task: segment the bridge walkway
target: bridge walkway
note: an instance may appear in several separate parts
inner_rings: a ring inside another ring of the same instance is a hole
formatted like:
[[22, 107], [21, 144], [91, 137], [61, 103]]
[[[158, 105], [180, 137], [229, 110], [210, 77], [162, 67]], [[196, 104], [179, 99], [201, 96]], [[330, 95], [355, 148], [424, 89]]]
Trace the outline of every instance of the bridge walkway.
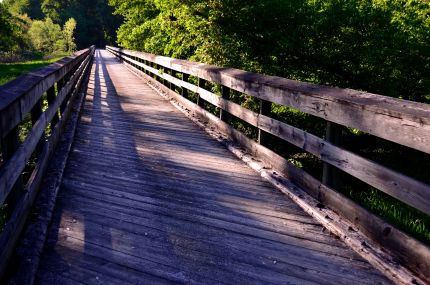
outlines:
[[383, 275], [327, 231], [287, 197], [273, 187], [165, 100], [106, 51], [97, 50], [92, 70], [86, 99], [64, 175], [53, 219], [36, 278], [36, 284], [158, 284], [175, 283], [198, 284], [386, 284], [390, 283]]

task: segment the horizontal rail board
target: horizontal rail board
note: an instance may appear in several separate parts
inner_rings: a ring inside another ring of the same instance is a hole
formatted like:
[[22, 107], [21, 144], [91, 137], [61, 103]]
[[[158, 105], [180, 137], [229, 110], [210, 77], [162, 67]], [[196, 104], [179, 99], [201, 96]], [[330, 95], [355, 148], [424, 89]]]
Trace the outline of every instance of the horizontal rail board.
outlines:
[[21, 174], [46, 128], [54, 116], [66, 97], [75, 85], [79, 78], [81, 72], [84, 68], [89, 59], [88, 57], [87, 59], [73, 76], [69, 82], [63, 88], [59, 93], [53, 105], [49, 106], [47, 110], [41, 114], [39, 118], [35, 123], [32, 129], [23, 143], [16, 152], [14, 156], [9, 160], [3, 166], [0, 172], [0, 204], [3, 204], [13, 187], [16, 180]]
[[[357, 128], [371, 134], [426, 153], [430, 153], [430, 105], [407, 101], [359, 91], [322, 86], [299, 82], [277, 77], [256, 74], [229, 68], [224, 68], [109, 47], [107, 49], [136, 71], [144, 72], [143, 76], [200, 117], [215, 124], [219, 130], [237, 142], [251, 153], [255, 154], [289, 179], [330, 208], [338, 212], [357, 226], [371, 238], [394, 254], [399, 260], [426, 280], [430, 280], [428, 275], [430, 250], [427, 246], [397, 229], [300, 169], [294, 166], [281, 156], [259, 144], [202, 108], [201, 99], [226, 112], [258, 128], [260, 134], [269, 133], [314, 155], [324, 162], [353, 176], [387, 194], [425, 213], [430, 215], [430, 186], [336, 145], [324, 139], [270, 117], [270, 111], [257, 113], [212, 92], [204, 89], [205, 81], [221, 84], [224, 90], [232, 89], [257, 98], [264, 102], [281, 104], [344, 126]], [[198, 95], [198, 105], [187, 99], [188, 90]], [[198, 86], [187, 81], [190, 75], [198, 78]], [[182, 96], [175, 91], [173, 85], [180, 87]], [[182, 79], [177, 78], [172, 72], [182, 73]]]
[[106, 47], [110, 50], [123, 55], [132, 60], [132, 56], [153, 62], [164, 67], [188, 74], [229, 87], [234, 90], [268, 101], [297, 109], [309, 114], [349, 127], [356, 128], [376, 136], [425, 152], [430, 154], [430, 105], [382, 96], [355, 90], [330, 87], [300, 82], [278, 77], [257, 74], [231, 68], [225, 68], [192, 62], [110, 47]]
[[409, 205], [418, 209], [430, 215], [430, 186], [364, 158], [358, 155], [334, 145], [316, 136], [277, 120], [252, 111], [193, 84], [174, 77], [166, 73], [161, 73], [156, 69], [133, 59], [127, 59], [132, 63], [180, 87], [182, 87], [200, 95], [201, 98], [254, 126], [286, 141], [314, 155], [324, 161], [382, 191]]
[[[9, 205], [12, 211], [11, 215], [0, 235], [0, 276], [2, 276], [7, 266], [14, 247], [22, 230], [33, 202], [36, 196], [51, 157], [60, 138], [69, 115], [73, 101], [89, 69], [95, 47], [91, 47], [46, 67], [22, 76], [0, 88], [0, 117], [2, 121], [10, 119], [10, 124], [0, 124], [0, 140], [13, 129], [31, 112], [32, 120], [32, 127], [23, 142], [0, 167], [0, 206], [4, 203], [8, 197], [16, 192], [15, 184], [21, 175], [34, 151], [40, 147], [36, 164], [28, 180], [24, 190], [13, 205]], [[43, 93], [48, 90], [48, 107], [45, 111], [39, 110], [33, 114], [32, 108], [41, 100]], [[51, 123], [52, 133], [45, 142], [44, 133], [50, 122]], [[35, 74], [39, 75], [38, 79], [21, 85], [21, 80], [31, 77], [36, 78]], [[55, 96], [54, 83], [57, 83], [58, 95]], [[58, 112], [60, 108], [61, 118], [58, 122]], [[32, 116], [37, 113], [37, 117]]]
[[39, 101], [42, 96], [54, 83], [59, 81], [87, 56], [90, 51], [88, 49], [77, 52], [74, 56], [67, 57], [50, 65], [20, 76], [14, 80], [0, 87], [0, 137], [4, 137], [23, 120], [26, 114], [28, 114], [35, 104]]
[[419, 273], [420, 277], [426, 280], [430, 280], [428, 273], [430, 269], [430, 248], [413, 238], [407, 235], [368, 211], [347, 197], [326, 186], [306, 172], [297, 167], [281, 156], [259, 144], [221, 120], [212, 114], [154, 80], [146, 75], [141, 75], [147, 80], [168, 94], [192, 113], [208, 122], [230, 138], [237, 142], [249, 152], [255, 155], [281, 173], [283, 173], [288, 179], [319, 200], [326, 206], [336, 210], [374, 240], [381, 244], [387, 249], [395, 255], [398, 261]]

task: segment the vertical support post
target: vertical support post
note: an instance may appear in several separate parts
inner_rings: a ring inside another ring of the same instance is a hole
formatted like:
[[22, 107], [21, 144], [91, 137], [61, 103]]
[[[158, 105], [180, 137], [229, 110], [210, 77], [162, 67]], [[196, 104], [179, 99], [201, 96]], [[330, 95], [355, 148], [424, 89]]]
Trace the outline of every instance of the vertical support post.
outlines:
[[[221, 97], [224, 99], [229, 100], [230, 98], [230, 88], [226, 87], [227, 86], [222, 86]], [[222, 109], [220, 109], [220, 119], [225, 122], [228, 120], [228, 112]]]
[[[337, 168], [327, 163], [323, 163], [323, 172], [322, 183], [334, 189], [338, 189], [340, 184], [340, 172]], [[325, 140], [337, 146], [341, 145], [342, 130], [342, 126], [332, 122], [328, 121], [326, 129], [326, 138]]]
[[[260, 114], [268, 116], [270, 116], [272, 103], [269, 101], [264, 100], [260, 100]], [[258, 143], [262, 145], [265, 145], [267, 142], [268, 134], [260, 129], [258, 129]]]
[[[148, 64], [147, 60], [143, 60], [143, 63], [148, 66]], [[148, 75], [149, 73], [144, 67], [144, 73]]]
[[[51, 106], [54, 104], [56, 97], [55, 91], [55, 87], [54, 85], [48, 89], [47, 92], [47, 97], [48, 105]], [[53, 131], [55, 127], [59, 120], [58, 111], [56, 111], [54, 116], [52, 120], [51, 121], [51, 130]]]
[[[167, 72], [170, 76], [174, 77], [174, 71], [172, 69], [168, 69]], [[171, 88], [174, 88], [174, 84], [173, 86], [172, 82], [168, 81], [169, 82], [168, 85], [169, 89], [173, 91], [175, 91], [175, 90]]]
[[[206, 85], [206, 80], [202, 79], [203, 78], [198, 78], [198, 87], [205, 89]], [[203, 108], [204, 108], [204, 100], [202, 99], [201, 98], [199, 94], [197, 96], [197, 105]]]
[[[169, 87], [169, 83], [168, 80], [164, 79], [163, 80], [163, 84], [167, 87]], [[168, 74], [168, 68], [163, 67], [163, 75], [166, 74]]]
[[[66, 81], [65, 78], [67, 75], [61, 79], [57, 82], [57, 86], [58, 94], [59, 95], [61, 89], [66, 85]], [[60, 111], [61, 115], [62, 115], [67, 105], [67, 95], [62, 103], [61, 103], [60, 107]]]
[[[186, 88], [182, 87], [181, 91], [181, 95], [185, 98], [188, 98], [188, 90]], [[186, 82], [188, 82], [189, 76], [189, 74], [183, 73], [182, 74], [182, 80]]]
[[159, 68], [158, 64], [154, 63], [154, 67], [157, 71], [157, 75], [154, 75], [154, 80], [155, 78], [158, 82], [162, 83], [163, 81], [160, 79], [159, 74]]
[[[31, 117], [32, 125], [34, 126], [37, 121], [40, 117], [42, 113], [42, 99], [40, 99], [34, 106], [31, 111]], [[35, 149], [37, 160], [42, 152], [45, 138], [45, 137], [44, 133], [43, 133]]]
[[[142, 71], [142, 67], [141, 66], [137, 64], [136, 67], [139, 71]], [[140, 63], [141, 63], [141, 59], [138, 57], [136, 57], [136, 61]]]
[[[3, 157], [5, 162], [9, 161], [13, 156], [18, 148], [20, 144], [19, 139], [19, 131], [18, 126], [13, 129], [3, 138], [1, 142], [2, 146], [2, 151]], [[17, 202], [21, 197], [24, 193], [24, 183], [22, 173], [15, 183], [5, 203], [8, 204], [8, 214], [10, 215], [13, 211]]]

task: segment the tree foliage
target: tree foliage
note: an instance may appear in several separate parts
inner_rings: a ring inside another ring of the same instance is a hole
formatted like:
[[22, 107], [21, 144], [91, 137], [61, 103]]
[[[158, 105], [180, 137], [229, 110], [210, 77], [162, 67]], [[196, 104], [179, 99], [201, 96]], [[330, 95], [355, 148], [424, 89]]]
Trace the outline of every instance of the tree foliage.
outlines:
[[43, 20], [38, 20], [34, 21], [28, 33], [32, 44], [35, 49], [44, 53], [51, 53], [59, 49], [62, 44], [62, 38], [61, 27], [53, 22], [50, 18]]
[[31, 27], [28, 32], [32, 45], [36, 50], [46, 54], [51, 54], [55, 52], [67, 52], [71, 53], [76, 49], [76, 45], [74, 41], [74, 31], [76, 27], [76, 21], [72, 18], [67, 21], [64, 26], [63, 31], [59, 25], [54, 23], [49, 17], [44, 20], [37, 20], [33, 22]]
[[64, 25], [63, 30], [64, 44], [65, 42], [64, 49], [64, 50], [70, 53], [75, 51], [76, 49], [75, 37], [74, 35], [77, 24], [76, 20], [74, 18], [70, 18]]
[[395, 97], [424, 101], [430, 93], [430, 5], [429, 1], [413, 0], [258, 0], [249, 1], [227, 0], [192, 1], [168, 0], [149, 0], [143, 1], [121, 0], [110, 0], [110, 4], [114, 6], [116, 13], [123, 16], [125, 20], [118, 31], [118, 42], [120, 46], [164, 55], [203, 61], [209, 63], [234, 67], [301, 80], [365, 90]]
[[114, 10], [107, 4], [107, 0], [83, 0], [79, 1], [73, 0], [42, 0], [41, 3], [42, 10], [46, 16], [51, 18], [55, 23], [64, 24], [68, 18], [73, 18], [77, 21], [76, 34], [76, 41], [78, 48], [85, 48], [93, 44], [103, 47], [108, 43], [113, 45], [115, 41], [115, 32], [120, 23], [120, 17], [112, 15]]
[[4, 0], [1, 4], [0, 17], [0, 40], [0, 60], [11, 61], [25, 59], [26, 53], [30, 58], [35, 50], [44, 54], [49, 54], [59, 52], [72, 52], [78, 48], [82, 49], [94, 44], [102, 48], [107, 44], [114, 44], [116, 40], [116, 32], [121, 18], [112, 14], [113, 8], [107, 4], [107, 0], [84, 0], [80, 1], [72, 0]]
[[5, 6], [1, 2], [0, 4], [0, 51], [6, 51], [15, 48], [17, 45], [17, 36], [16, 27], [11, 20], [12, 15], [9, 12]]
[[28, 40], [25, 32], [31, 24], [31, 20], [25, 15], [20, 15], [12, 14], [9, 9], [11, 7], [6, 3], [0, 3], [0, 53], [8, 52], [14, 50], [22, 50], [28, 47]]
[[42, 19], [45, 17], [43, 13], [41, 8], [41, 4], [39, 0], [4, 0], [3, 2], [8, 8], [8, 9], [12, 14], [17, 15], [23, 15], [27, 14], [31, 19]]

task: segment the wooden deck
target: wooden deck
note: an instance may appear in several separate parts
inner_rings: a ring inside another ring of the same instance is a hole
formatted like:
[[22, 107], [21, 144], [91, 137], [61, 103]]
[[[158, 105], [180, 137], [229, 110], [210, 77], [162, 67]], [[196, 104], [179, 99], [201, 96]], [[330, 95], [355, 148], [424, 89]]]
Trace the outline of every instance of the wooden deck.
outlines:
[[65, 172], [46, 246], [36, 278], [36, 284], [156, 284], [176, 283], [197, 284], [390, 284], [384, 276], [321, 226], [296, 205], [188, 119], [121, 64], [109, 52], [98, 50], [92, 71], [86, 100], [72, 149]]

